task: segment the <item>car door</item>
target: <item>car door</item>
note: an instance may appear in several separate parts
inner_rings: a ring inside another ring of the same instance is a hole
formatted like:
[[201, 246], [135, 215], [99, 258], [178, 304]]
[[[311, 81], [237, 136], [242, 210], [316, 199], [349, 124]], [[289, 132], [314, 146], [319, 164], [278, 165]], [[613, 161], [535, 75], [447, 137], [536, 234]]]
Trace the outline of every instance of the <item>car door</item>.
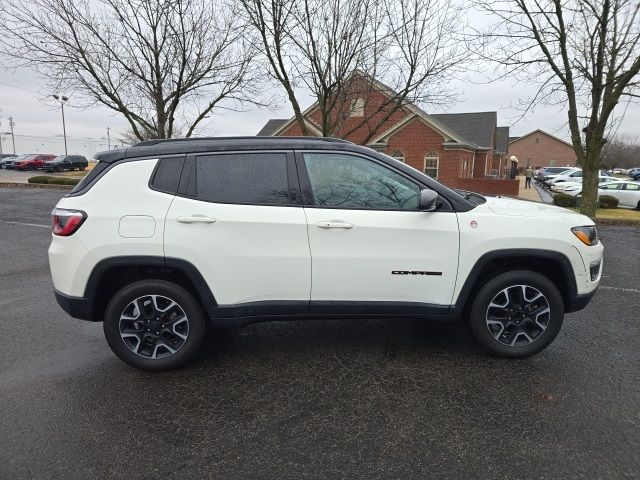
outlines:
[[391, 302], [409, 307], [405, 302], [442, 306], [450, 304], [455, 283], [458, 263], [459, 233], [456, 213], [450, 211], [418, 212], [418, 202], [421, 186], [400, 172], [372, 158], [350, 153], [321, 152], [297, 152], [296, 157], [305, 207], [312, 261], [311, 312], [320, 313], [332, 308], [343, 309], [342, 302], [354, 302], [370, 309], [382, 303]]
[[164, 245], [166, 258], [174, 257], [188, 261], [200, 271], [219, 305], [230, 307], [244, 305], [245, 312], [264, 313], [259, 307], [269, 308], [276, 301], [290, 313], [307, 313], [310, 294], [311, 264], [305, 216], [299, 200], [299, 192], [293, 154], [281, 151], [249, 151], [236, 153], [227, 152], [187, 156], [177, 195], [171, 205], [166, 218]]
[[623, 204], [624, 202], [623, 196], [621, 195], [622, 191], [622, 183], [610, 183], [599, 186], [599, 196], [608, 195], [617, 198], [619, 202], [619, 204]]
[[640, 209], [640, 185], [631, 183], [625, 183], [621, 192], [620, 193], [622, 199], [620, 203], [622, 204], [624, 202], [625, 206], [636, 208]]

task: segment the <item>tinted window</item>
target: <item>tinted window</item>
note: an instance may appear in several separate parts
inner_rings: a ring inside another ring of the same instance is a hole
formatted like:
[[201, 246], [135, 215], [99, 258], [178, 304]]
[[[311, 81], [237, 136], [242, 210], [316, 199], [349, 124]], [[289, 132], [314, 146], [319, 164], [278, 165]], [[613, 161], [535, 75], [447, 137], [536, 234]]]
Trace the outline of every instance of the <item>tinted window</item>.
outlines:
[[70, 191], [69, 195], [72, 196], [77, 193], [78, 195], [82, 194], [84, 189], [90, 186], [94, 179], [109, 166], [109, 164], [100, 162]]
[[177, 190], [184, 161], [184, 157], [163, 158], [159, 160], [152, 178], [151, 185], [152, 188], [167, 193], [175, 194]]
[[418, 210], [420, 187], [404, 177], [379, 164], [365, 158], [343, 154], [325, 153], [309, 153], [304, 155], [304, 160], [310, 182], [312, 199], [311, 203], [318, 206], [351, 209], [411, 210]]
[[247, 153], [222, 154], [206, 156], [198, 156], [195, 163], [196, 171], [196, 195], [199, 199], [211, 202], [222, 203], [280, 205], [289, 205], [293, 203], [290, 198], [287, 170], [287, 157], [285, 153]]

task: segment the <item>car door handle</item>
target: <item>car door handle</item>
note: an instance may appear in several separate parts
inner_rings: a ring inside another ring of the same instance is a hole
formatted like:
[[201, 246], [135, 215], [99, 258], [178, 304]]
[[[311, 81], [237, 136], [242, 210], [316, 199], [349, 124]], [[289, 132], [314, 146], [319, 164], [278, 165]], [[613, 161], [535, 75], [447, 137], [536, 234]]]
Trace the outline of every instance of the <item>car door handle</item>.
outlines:
[[315, 224], [318, 228], [327, 229], [350, 229], [354, 228], [354, 225], [352, 224], [347, 223], [343, 222], [327, 221], [321, 221]]
[[194, 223], [202, 223], [211, 224], [216, 222], [216, 219], [214, 218], [198, 215], [193, 215], [191, 216], [183, 216], [177, 217], [177, 221], [181, 223], [191, 224]]

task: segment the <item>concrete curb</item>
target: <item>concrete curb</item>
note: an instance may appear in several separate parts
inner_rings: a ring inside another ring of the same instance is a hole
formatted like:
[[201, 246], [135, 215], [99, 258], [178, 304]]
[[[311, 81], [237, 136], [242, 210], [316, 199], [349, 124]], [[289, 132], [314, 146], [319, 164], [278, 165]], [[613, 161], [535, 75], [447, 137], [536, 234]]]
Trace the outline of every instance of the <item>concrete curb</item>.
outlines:
[[18, 183], [4, 182], [0, 182], [0, 188], [37, 188], [35, 189], [43, 188], [56, 189], [67, 190], [71, 190], [75, 185], [57, 185], [26, 183]]

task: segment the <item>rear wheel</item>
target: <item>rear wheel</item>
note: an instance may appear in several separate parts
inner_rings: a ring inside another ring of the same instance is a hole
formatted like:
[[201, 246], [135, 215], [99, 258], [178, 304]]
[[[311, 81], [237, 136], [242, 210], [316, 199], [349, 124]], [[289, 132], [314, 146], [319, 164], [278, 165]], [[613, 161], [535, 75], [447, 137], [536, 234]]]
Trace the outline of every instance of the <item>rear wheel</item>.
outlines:
[[195, 355], [203, 339], [205, 330], [205, 318], [199, 305], [189, 293], [177, 284], [160, 280], [149, 280], [136, 282], [122, 289], [113, 297], [106, 310], [103, 327], [108, 344], [116, 355], [127, 364], [140, 369], [156, 371], [173, 369], [183, 365]]
[[533, 271], [520, 270], [501, 274], [490, 280], [481, 288], [473, 302], [468, 320], [471, 333], [479, 345], [489, 353], [496, 356], [511, 358], [521, 358], [536, 354], [543, 350], [555, 339], [561, 328], [564, 316], [564, 304], [560, 293], [555, 285], [545, 276]]

